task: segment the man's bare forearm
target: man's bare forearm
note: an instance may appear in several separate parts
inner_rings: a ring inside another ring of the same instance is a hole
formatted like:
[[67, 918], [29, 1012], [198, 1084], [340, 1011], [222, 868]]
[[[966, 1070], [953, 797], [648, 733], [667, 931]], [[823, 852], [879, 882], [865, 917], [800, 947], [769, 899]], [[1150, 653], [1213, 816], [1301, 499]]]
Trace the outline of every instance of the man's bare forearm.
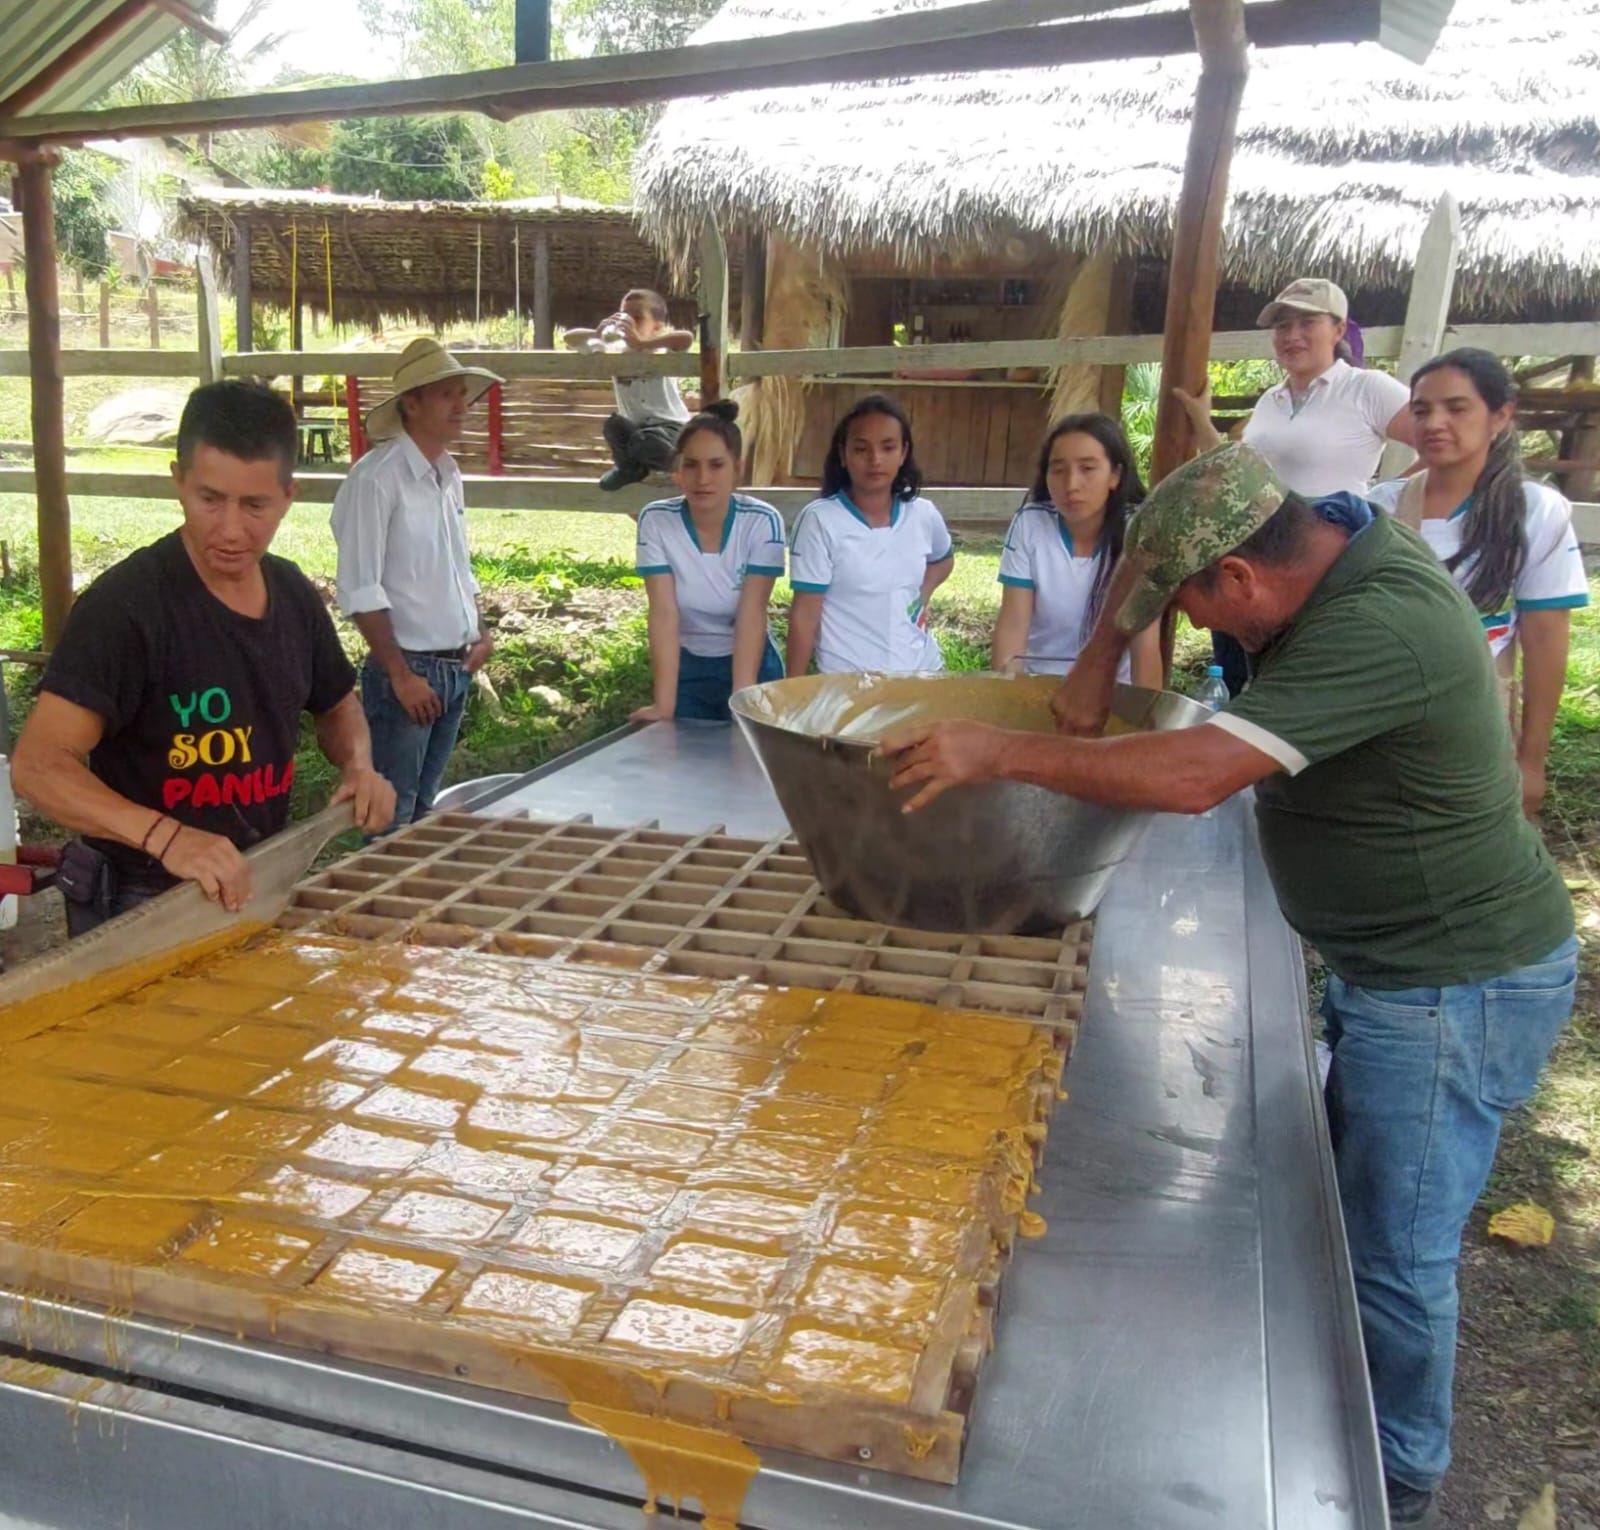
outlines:
[[117, 841], [137, 849], [145, 846], [147, 838], [154, 842], [148, 847], [158, 851], [170, 830], [155, 827], [163, 813], [125, 798], [94, 776], [83, 758], [67, 748], [20, 743], [13, 768], [15, 789], [37, 812], [69, 831]]
[[1272, 760], [1217, 729], [1193, 729], [1170, 733], [1100, 739], [1078, 739], [1024, 732], [1008, 733], [1000, 759], [1001, 776], [1119, 809], [1194, 814], [1208, 811], [1234, 793], [1275, 770]]
[[319, 747], [326, 759], [342, 771], [373, 768], [370, 732], [357, 694], [353, 689], [338, 704], [313, 719]]
[[392, 679], [397, 672], [408, 670], [405, 655], [395, 636], [391, 616], [387, 610], [354, 613], [352, 620], [368, 644], [373, 659]]

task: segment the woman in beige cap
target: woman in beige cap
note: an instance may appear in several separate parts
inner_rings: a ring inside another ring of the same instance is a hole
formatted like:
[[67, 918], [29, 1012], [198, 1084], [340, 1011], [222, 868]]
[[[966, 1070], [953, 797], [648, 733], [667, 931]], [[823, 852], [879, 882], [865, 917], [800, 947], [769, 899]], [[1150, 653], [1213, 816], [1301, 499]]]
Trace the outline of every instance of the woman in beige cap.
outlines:
[[[1347, 340], [1348, 302], [1343, 290], [1329, 279], [1301, 278], [1291, 283], [1259, 313], [1258, 326], [1272, 328], [1275, 357], [1286, 374], [1284, 382], [1263, 393], [1243, 429], [1242, 440], [1263, 455], [1288, 488], [1310, 499], [1345, 492], [1364, 497], [1388, 440], [1414, 445], [1414, 429], [1407, 387], [1389, 374], [1356, 366]], [[1209, 389], [1199, 398], [1174, 390], [1189, 412], [1198, 445], [1204, 449], [1222, 440], [1212, 424]], [[1216, 635], [1213, 646], [1231, 692], [1237, 695], [1247, 675], [1242, 650], [1227, 635]]]

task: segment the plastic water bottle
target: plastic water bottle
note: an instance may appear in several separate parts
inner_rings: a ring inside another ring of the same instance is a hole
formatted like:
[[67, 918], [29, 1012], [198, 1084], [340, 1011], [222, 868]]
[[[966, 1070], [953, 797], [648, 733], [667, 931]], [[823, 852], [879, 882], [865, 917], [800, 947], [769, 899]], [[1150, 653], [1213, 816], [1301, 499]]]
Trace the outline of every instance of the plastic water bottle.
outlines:
[[1207, 667], [1205, 680], [1197, 691], [1195, 699], [1201, 704], [1214, 711], [1226, 705], [1230, 699], [1230, 694], [1223, 678], [1222, 666], [1213, 664]]
[[[10, 769], [7, 757], [0, 753], [0, 864], [16, 864], [19, 835], [19, 825], [11, 783]], [[18, 917], [18, 897], [12, 893], [0, 898], [0, 930], [14, 928]]]

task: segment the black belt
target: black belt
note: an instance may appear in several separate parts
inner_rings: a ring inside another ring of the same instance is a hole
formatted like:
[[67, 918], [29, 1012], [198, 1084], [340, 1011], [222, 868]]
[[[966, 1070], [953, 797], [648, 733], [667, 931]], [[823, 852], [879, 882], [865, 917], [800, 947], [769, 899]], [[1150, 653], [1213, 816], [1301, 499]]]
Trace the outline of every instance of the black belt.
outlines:
[[463, 662], [470, 650], [470, 645], [462, 645], [458, 648], [431, 650], [411, 650], [405, 651], [408, 657], [418, 657], [457, 662]]

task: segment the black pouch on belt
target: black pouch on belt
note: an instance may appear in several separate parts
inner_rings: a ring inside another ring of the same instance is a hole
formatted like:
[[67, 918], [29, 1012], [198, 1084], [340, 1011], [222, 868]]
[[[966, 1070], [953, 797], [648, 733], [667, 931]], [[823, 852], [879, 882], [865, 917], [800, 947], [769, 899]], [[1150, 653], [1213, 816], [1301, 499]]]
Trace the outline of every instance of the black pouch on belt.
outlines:
[[72, 841], [63, 849], [56, 876], [56, 884], [67, 900], [91, 909], [102, 917], [110, 916], [116, 892], [116, 872], [109, 859], [100, 851], [80, 841]]

